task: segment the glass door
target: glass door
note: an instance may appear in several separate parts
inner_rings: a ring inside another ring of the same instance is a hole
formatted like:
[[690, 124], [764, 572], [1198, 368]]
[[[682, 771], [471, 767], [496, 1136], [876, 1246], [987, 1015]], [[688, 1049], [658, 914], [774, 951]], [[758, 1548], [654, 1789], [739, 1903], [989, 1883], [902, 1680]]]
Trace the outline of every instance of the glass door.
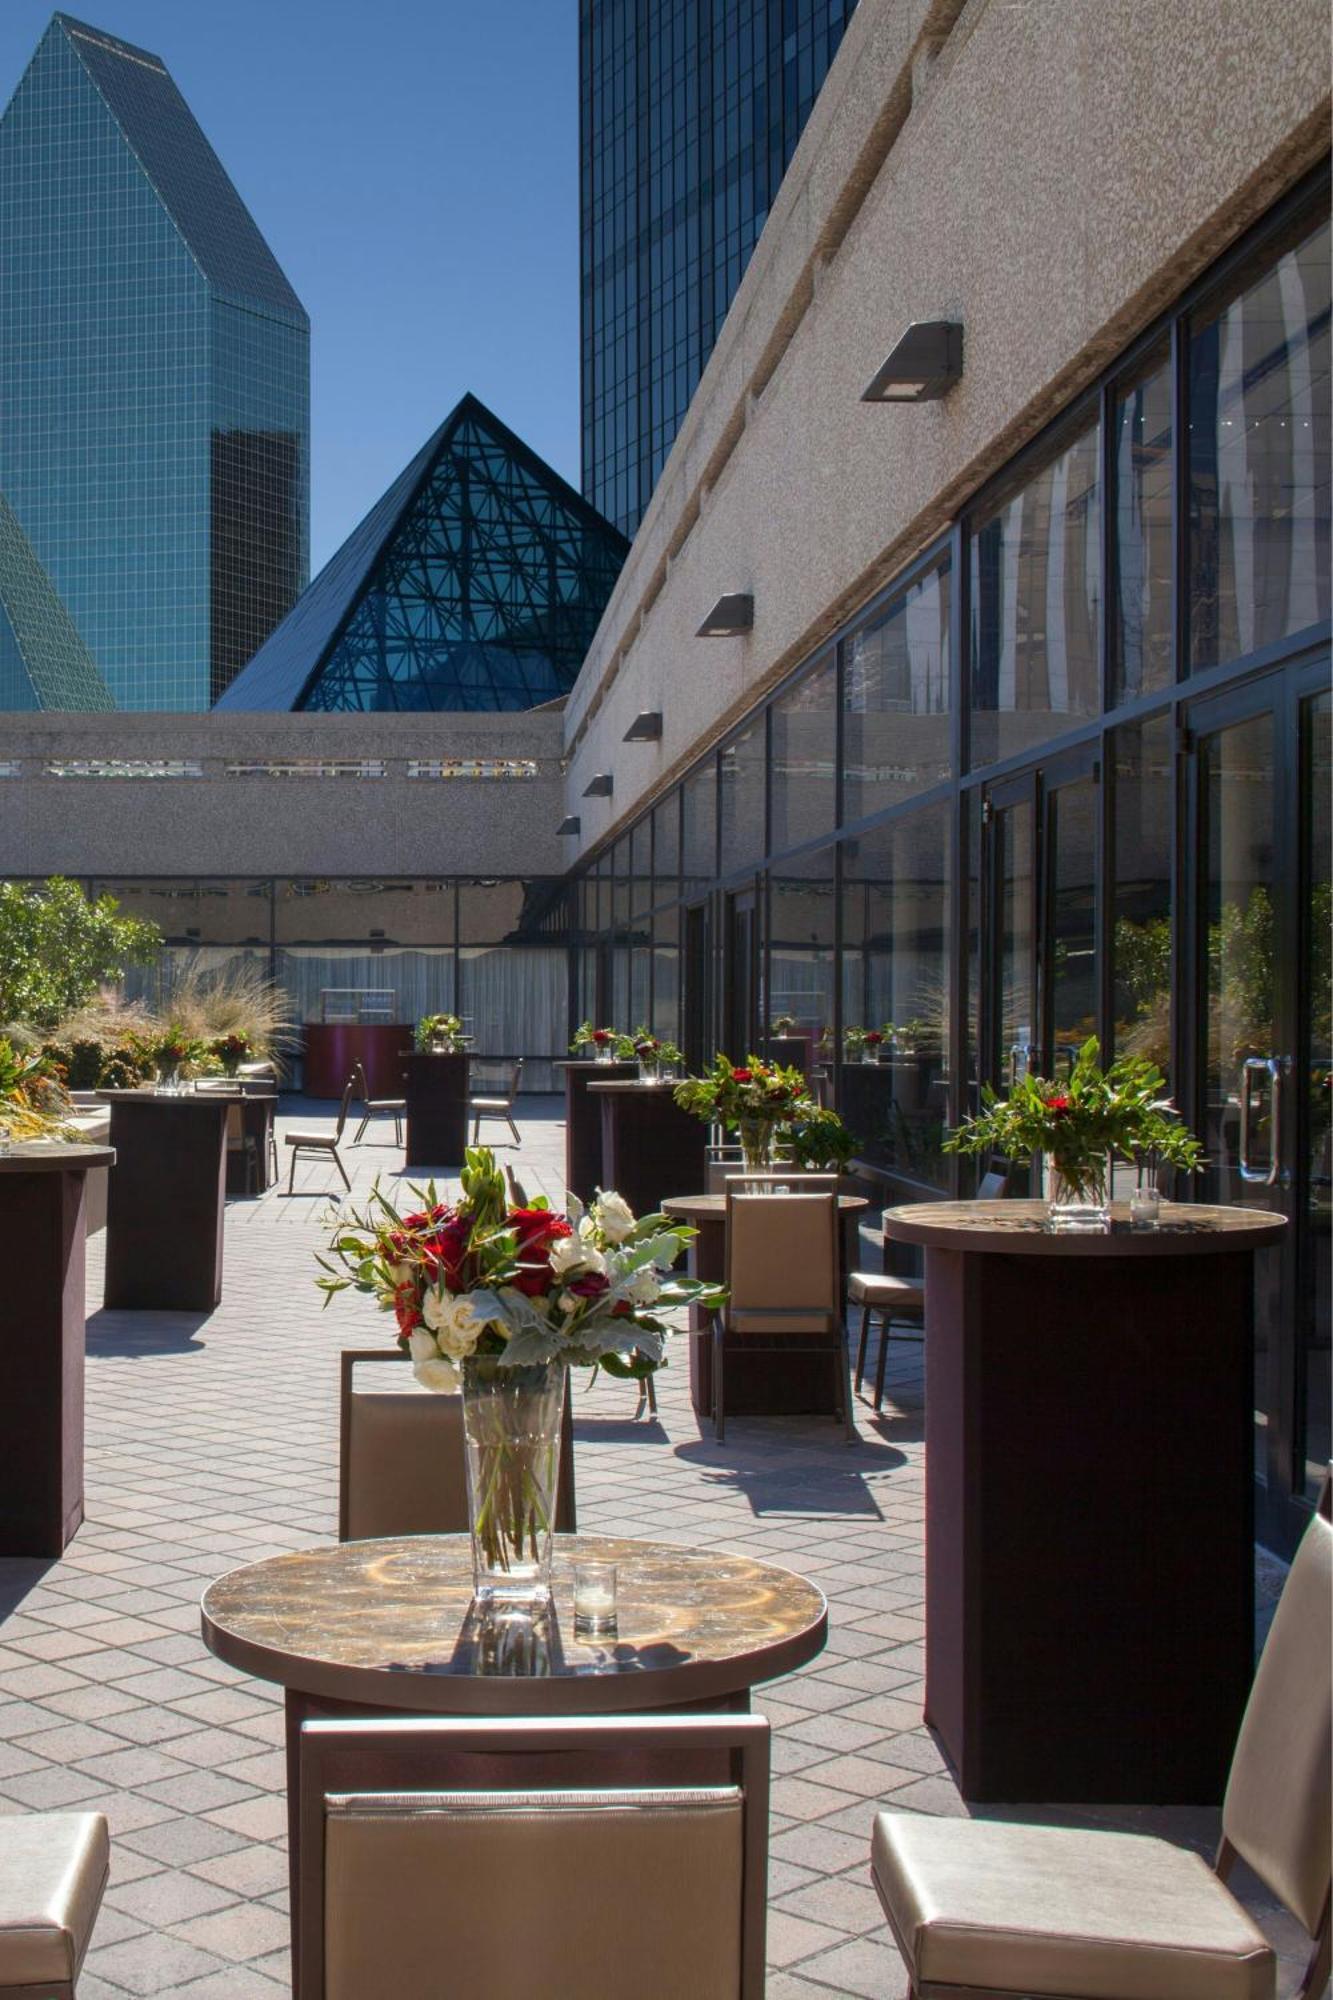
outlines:
[[1330, 707], [1326, 665], [1288, 671], [1191, 710], [1194, 979], [1187, 980], [1193, 1118], [1210, 1160], [1199, 1190], [1201, 1198], [1283, 1214], [1289, 1223], [1281, 1246], [1256, 1260], [1255, 1463], [1262, 1537], [1279, 1549], [1294, 1545], [1329, 1455], [1329, 1141]]
[[747, 1054], [759, 1047], [757, 1016], [760, 950], [757, 890], [751, 888], [725, 895], [726, 924], [725, 991], [724, 1007], [726, 1039], [725, 1048], [735, 1062], [743, 1062]]

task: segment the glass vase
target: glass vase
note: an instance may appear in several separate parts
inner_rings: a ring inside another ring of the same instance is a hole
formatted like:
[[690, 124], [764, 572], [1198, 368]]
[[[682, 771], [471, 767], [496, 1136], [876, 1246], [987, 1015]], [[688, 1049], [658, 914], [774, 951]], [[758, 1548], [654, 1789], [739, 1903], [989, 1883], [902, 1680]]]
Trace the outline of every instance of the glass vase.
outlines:
[[640, 1057], [638, 1061], [638, 1067], [639, 1081], [647, 1083], [656, 1083], [659, 1079], [659, 1067], [656, 1059], [647, 1059]]
[[604, 1064], [610, 1064], [614, 1058], [614, 1050], [612, 1044], [594, 1044], [595, 1061]]
[[462, 1402], [475, 1600], [480, 1604], [539, 1607], [549, 1602], [553, 1533], [556, 1507], [566, 1371], [562, 1362], [503, 1368], [494, 1356], [471, 1356], [462, 1365]]
[[1111, 1161], [1108, 1155], [1077, 1164], [1063, 1164], [1053, 1155], [1047, 1154], [1044, 1163], [1044, 1177], [1050, 1225], [1054, 1230], [1071, 1231], [1077, 1230], [1108, 1231], [1110, 1224]]
[[[738, 1132], [744, 1169], [747, 1174], [765, 1175], [772, 1167], [775, 1133], [775, 1127], [770, 1119], [742, 1119], [739, 1123]], [[759, 1181], [751, 1191], [765, 1192], [770, 1184], [766, 1181]]]

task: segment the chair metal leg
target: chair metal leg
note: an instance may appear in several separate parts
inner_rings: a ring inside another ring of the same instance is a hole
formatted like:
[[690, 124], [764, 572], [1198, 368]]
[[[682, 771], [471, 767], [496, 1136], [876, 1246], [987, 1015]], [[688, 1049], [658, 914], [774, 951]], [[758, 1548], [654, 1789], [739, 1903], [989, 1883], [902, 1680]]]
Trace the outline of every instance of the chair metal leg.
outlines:
[[480, 1122], [481, 1124], [480, 1114], [474, 1120], [472, 1134], [472, 1143], [474, 1147], [479, 1144]]
[[395, 1144], [401, 1147], [403, 1143], [402, 1134], [402, 1124], [401, 1115], [395, 1111], [394, 1115], [395, 1133]]
[[351, 1193], [351, 1183], [336, 1147], [331, 1146], [329, 1149], [347, 1190]]
[[881, 1413], [884, 1391], [886, 1366], [890, 1335], [890, 1315], [886, 1310], [881, 1317], [880, 1343], [877, 1357], [874, 1398], [874, 1407], [877, 1414]]
[[658, 1404], [654, 1376], [650, 1374], [645, 1380], [646, 1385], [648, 1410], [650, 1415], [655, 1418], [658, 1414]]
[[291, 1161], [288, 1192], [290, 1196], [294, 1192], [294, 1178], [299, 1148], [294, 1146], [291, 1150]]
[[363, 1116], [352, 1141], [355, 1146], [360, 1144], [370, 1121], [370, 1114], [368, 1110]]
[[712, 1410], [715, 1439], [718, 1443], [724, 1442], [725, 1432], [724, 1367], [724, 1344], [723, 1331], [720, 1321], [715, 1321], [713, 1332], [712, 1357]]
[[855, 1390], [859, 1393], [863, 1383], [867, 1354], [871, 1309], [868, 1303], [862, 1307], [859, 1338], [855, 1370]]

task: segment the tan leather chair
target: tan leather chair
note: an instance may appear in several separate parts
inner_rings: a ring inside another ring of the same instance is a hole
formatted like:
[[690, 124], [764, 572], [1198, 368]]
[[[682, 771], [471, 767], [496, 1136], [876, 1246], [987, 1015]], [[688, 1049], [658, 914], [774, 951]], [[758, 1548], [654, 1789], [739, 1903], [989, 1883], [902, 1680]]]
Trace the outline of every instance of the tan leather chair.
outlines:
[[330, 1154], [349, 1192], [351, 1184], [338, 1152], [347, 1120], [350, 1101], [355, 1087], [355, 1076], [349, 1076], [342, 1093], [336, 1126], [333, 1134], [309, 1131], [294, 1131], [284, 1134], [284, 1144], [292, 1150], [288, 1194], [294, 1193], [294, 1178], [298, 1155], [302, 1151]]
[[852, 1415], [852, 1395], [840, 1299], [837, 1195], [829, 1191], [783, 1195], [741, 1193], [742, 1180], [728, 1184], [726, 1234], [726, 1303], [712, 1315], [712, 1414], [717, 1441], [725, 1439], [725, 1365], [728, 1348], [754, 1353], [773, 1351], [827, 1354], [835, 1379], [835, 1408], [840, 1409], [848, 1443], [857, 1442]]
[[1273, 2000], [1276, 1959], [1264, 1936], [1223, 1884], [1239, 1856], [1315, 1939], [1301, 2000], [1322, 1994], [1329, 1974], [1333, 1727], [1330, 1698], [1333, 1609], [1333, 1525], [1317, 1515], [1306, 1531], [1282, 1595], [1240, 1730], [1223, 1809], [1223, 1837], [1214, 1872], [1196, 1855], [1149, 1836], [879, 1814], [873, 1832], [872, 1875], [918, 2000], [978, 2000], [978, 1996], [1061, 1996], [1061, 2000]]
[[0, 1995], [23, 1996], [29, 2000], [72, 2000], [107, 1882], [109, 1867], [108, 1821], [101, 1813], [23, 1813], [0, 1818]]
[[[340, 1472], [338, 1534], [341, 1541], [419, 1534], [465, 1533], [469, 1525], [461, 1398], [409, 1386], [385, 1391], [357, 1390], [353, 1380], [354, 1369], [362, 1363], [407, 1363], [407, 1358], [393, 1345], [381, 1348], [342, 1351], [340, 1382]], [[561, 1437], [555, 1527], [559, 1533], [576, 1533], [577, 1525], [571, 1403], [567, 1388]]]
[[396, 1144], [402, 1145], [402, 1123], [406, 1110], [406, 1097], [375, 1099], [371, 1097], [363, 1063], [357, 1062], [353, 1068], [353, 1078], [357, 1094], [361, 1102], [363, 1114], [353, 1139], [353, 1144], [360, 1144], [373, 1114], [387, 1113], [393, 1116]]
[[761, 2000], [763, 1990], [770, 1725], [761, 1716], [683, 1716], [546, 1720], [436, 1719], [306, 1722], [300, 1748], [297, 2000], [437, 2000], [445, 1991], [475, 2000], [508, 2000], [528, 1992], [545, 2000]]
[[503, 1119], [508, 1123], [516, 1146], [521, 1144], [521, 1136], [513, 1116], [514, 1105], [519, 1091], [524, 1063], [522, 1058], [518, 1058], [510, 1070], [507, 1095], [476, 1095], [469, 1098], [469, 1112], [473, 1120], [472, 1142], [475, 1146], [479, 1140], [481, 1122], [484, 1117]]

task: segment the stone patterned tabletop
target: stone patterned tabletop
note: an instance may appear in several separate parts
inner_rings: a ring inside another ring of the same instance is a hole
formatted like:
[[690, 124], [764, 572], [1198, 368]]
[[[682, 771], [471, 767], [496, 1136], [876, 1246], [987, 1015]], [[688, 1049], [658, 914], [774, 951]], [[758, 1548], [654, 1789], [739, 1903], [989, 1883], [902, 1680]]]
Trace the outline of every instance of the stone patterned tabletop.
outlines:
[[1258, 1248], [1276, 1240], [1285, 1226], [1285, 1217], [1261, 1210], [1229, 1206], [1162, 1202], [1158, 1229], [1141, 1231], [1131, 1229], [1128, 1204], [1113, 1203], [1111, 1230], [1054, 1230], [1045, 1200], [1002, 1200], [910, 1204], [884, 1211], [884, 1235], [933, 1249], [958, 1250], [976, 1254], [1087, 1256], [1174, 1256], [1232, 1252]]
[[[828, 1631], [826, 1599], [813, 1584], [787, 1570], [721, 1551], [697, 1552], [645, 1541], [587, 1536], [556, 1536], [552, 1611], [546, 1617], [484, 1621], [473, 1608], [470, 1539], [459, 1535], [407, 1537], [318, 1547], [280, 1556], [229, 1573], [207, 1588], [201, 1606], [203, 1638], [213, 1652], [241, 1670], [314, 1696], [437, 1713], [567, 1713], [660, 1708], [742, 1694], [755, 1683], [788, 1674], [821, 1651]], [[584, 1637], [573, 1632], [573, 1565], [579, 1559], [617, 1565], [618, 1611], [616, 1636]]]
[[113, 1165], [116, 1157], [114, 1150], [108, 1146], [66, 1141], [27, 1140], [13, 1142], [9, 1151], [0, 1155], [0, 1173], [27, 1174], [42, 1172], [76, 1172]]

